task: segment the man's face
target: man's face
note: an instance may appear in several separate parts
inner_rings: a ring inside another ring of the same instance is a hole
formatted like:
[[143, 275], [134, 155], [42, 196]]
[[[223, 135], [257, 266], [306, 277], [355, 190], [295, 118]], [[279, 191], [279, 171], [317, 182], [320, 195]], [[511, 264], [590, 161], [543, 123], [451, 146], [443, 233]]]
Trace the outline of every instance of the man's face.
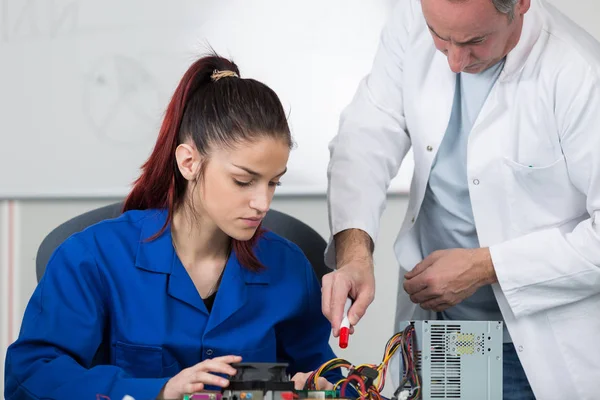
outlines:
[[520, 0], [515, 7], [513, 20], [509, 19], [508, 15], [499, 13], [496, 9], [491, 0], [422, 0], [422, 9], [427, 23], [437, 49], [447, 56], [449, 65], [452, 71], [456, 73], [463, 72], [475, 74], [483, 71], [500, 61], [511, 50], [515, 47], [520, 37], [523, 23], [523, 17], [530, 4], [530, 0]]

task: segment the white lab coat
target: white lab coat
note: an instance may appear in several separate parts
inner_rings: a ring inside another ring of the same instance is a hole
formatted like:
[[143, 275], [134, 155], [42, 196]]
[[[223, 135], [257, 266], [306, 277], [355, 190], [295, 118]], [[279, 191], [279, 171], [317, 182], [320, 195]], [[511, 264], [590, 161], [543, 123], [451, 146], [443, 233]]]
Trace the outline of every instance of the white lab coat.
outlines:
[[[467, 166], [470, 195], [480, 246], [489, 247], [499, 283], [493, 285], [494, 292], [523, 366], [538, 400], [600, 399], [600, 44], [544, 0], [534, 0], [525, 20], [520, 42], [507, 57], [504, 68], [481, 111], [469, 136]], [[362, 229], [376, 239], [386, 198], [386, 189], [412, 146], [415, 163], [408, 209], [395, 244], [400, 270], [396, 320], [433, 319], [431, 315], [412, 303], [402, 288], [403, 274], [422, 260], [417, 236], [413, 227], [423, 199], [432, 163], [448, 124], [455, 88], [455, 76], [450, 70], [445, 56], [436, 50], [424, 20], [419, 0], [400, 0], [383, 32], [371, 73], [362, 81], [354, 98], [341, 117], [339, 133], [331, 143], [329, 201], [332, 234], [350, 228]], [[333, 266], [334, 246], [330, 241], [326, 254], [328, 265]]]

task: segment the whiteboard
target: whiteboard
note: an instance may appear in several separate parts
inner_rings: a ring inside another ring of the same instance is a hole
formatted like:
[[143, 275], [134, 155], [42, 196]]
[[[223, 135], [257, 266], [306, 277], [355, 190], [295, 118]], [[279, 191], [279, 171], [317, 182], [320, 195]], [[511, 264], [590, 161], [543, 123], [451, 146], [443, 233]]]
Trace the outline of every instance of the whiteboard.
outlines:
[[[291, 154], [287, 173], [278, 194], [326, 194], [326, 170], [329, 157], [328, 144], [337, 131], [340, 112], [350, 101], [360, 81], [370, 70], [382, 27], [393, 6], [393, 0], [212, 0], [102, 0], [0, 0], [0, 198], [119, 197], [126, 195], [153, 147], [165, 108], [180, 78], [193, 61], [212, 47], [223, 56], [231, 58], [237, 63], [243, 76], [261, 80], [275, 90], [287, 110], [296, 147]], [[409, 162], [393, 185], [396, 190], [407, 190], [412, 170]]]
[[[290, 116], [290, 124], [297, 146], [292, 152], [283, 186], [277, 189], [279, 194], [324, 194], [326, 190], [326, 170], [329, 157], [327, 146], [337, 131], [340, 112], [350, 102], [359, 82], [369, 71], [383, 25], [396, 0], [169, 0], [0, 0], [0, 198], [119, 197], [126, 195], [154, 144], [163, 112], [174, 89], [187, 67], [210, 47], [239, 64], [242, 75], [263, 81], [277, 92]], [[600, 2], [592, 0], [551, 0], [558, 8], [598, 38], [600, 34]], [[408, 192], [413, 167], [410, 152], [391, 188], [392, 192]]]

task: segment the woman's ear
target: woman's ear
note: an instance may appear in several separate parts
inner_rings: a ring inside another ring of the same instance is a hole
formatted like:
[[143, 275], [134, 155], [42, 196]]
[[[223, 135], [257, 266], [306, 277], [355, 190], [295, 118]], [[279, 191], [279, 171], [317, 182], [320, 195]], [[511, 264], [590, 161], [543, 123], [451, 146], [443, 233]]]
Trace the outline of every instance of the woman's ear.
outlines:
[[176, 149], [175, 153], [177, 162], [178, 168], [184, 178], [189, 181], [194, 181], [198, 176], [200, 169], [201, 161], [201, 157], [199, 153], [194, 146], [187, 144], [180, 144]]

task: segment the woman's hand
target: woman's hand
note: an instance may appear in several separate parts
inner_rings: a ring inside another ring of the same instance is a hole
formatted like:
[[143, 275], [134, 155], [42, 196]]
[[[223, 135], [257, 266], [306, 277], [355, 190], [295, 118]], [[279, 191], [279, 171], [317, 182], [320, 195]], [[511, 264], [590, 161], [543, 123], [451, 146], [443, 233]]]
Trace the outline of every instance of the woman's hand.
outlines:
[[[297, 373], [291, 378], [294, 383], [296, 390], [303, 390], [307, 380], [312, 373], [311, 371], [307, 373]], [[333, 390], [334, 385], [322, 377], [318, 377], [318, 384], [319, 390]]]
[[183, 397], [184, 395], [202, 391], [206, 385], [224, 387], [228, 386], [229, 381], [212, 373], [219, 373], [231, 376], [235, 375], [236, 371], [230, 364], [240, 362], [242, 358], [238, 356], [229, 355], [205, 360], [191, 367], [184, 369], [168, 381], [159, 395], [159, 399], [178, 399]]

